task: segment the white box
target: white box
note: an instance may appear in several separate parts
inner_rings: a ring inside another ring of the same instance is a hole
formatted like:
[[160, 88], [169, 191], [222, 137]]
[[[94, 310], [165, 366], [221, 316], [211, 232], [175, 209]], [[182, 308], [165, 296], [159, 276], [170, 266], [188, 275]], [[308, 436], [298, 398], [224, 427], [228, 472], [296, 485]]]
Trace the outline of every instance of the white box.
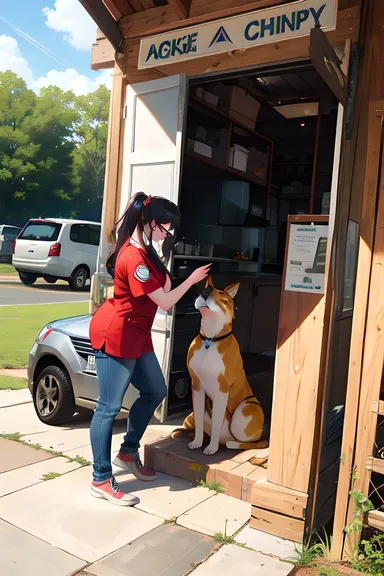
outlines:
[[209, 158], [212, 158], [212, 147], [208, 146], [208, 145], [201, 142], [195, 141], [191, 139], [187, 139], [187, 148], [201, 155], [205, 156]]
[[204, 100], [213, 106], [217, 107], [219, 102], [219, 96], [216, 95], [204, 90], [204, 92], [203, 96]]
[[229, 166], [234, 168], [238, 170], [246, 172], [247, 170], [248, 159], [249, 151], [245, 148], [236, 144], [235, 144], [230, 148], [229, 161]]

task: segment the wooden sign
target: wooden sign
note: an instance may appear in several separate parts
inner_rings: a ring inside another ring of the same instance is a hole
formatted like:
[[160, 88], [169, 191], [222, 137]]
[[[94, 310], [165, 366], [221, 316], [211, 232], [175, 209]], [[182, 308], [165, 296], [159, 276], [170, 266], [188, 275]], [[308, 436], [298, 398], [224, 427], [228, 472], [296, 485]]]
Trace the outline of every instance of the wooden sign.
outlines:
[[332, 30], [336, 29], [337, 7], [337, 0], [300, 0], [300, 1], [276, 6], [271, 8], [249, 12], [236, 16], [210, 22], [142, 39], [140, 45], [138, 69], [147, 69], [208, 56], [257, 46], [310, 35], [312, 29], [319, 23], [323, 30]]

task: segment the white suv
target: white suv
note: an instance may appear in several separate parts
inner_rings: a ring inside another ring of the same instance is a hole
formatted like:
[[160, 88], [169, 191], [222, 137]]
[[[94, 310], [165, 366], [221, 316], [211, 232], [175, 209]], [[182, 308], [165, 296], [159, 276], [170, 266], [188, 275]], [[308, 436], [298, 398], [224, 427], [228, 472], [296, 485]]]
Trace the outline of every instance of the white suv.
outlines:
[[95, 272], [101, 227], [100, 223], [93, 222], [52, 218], [52, 219], [31, 219], [22, 230], [14, 242], [12, 263], [18, 272], [22, 282], [27, 285], [31, 285], [41, 276], [49, 283], [54, 283], [59, 279], [67, 280], [72, 290], [83, 290], [89, 280]]

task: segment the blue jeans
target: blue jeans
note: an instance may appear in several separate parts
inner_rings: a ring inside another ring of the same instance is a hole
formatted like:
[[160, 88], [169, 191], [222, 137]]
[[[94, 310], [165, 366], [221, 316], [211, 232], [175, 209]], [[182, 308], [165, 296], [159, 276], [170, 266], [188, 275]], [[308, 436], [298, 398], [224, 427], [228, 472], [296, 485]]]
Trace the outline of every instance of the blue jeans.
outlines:
[[96, 353], [96, 368], [99, 385], [99, 397], [90, 428], [91, 443], [93, 454], [93, 476], [96, 481], [103, 481], [108, 479], [112, 476], [111, 451], [112, 431], [115, 417], [121, 409], [123, 398], [131, 381], [140, 394], [140, 396], [131, 407], [128, 422], [127, 434], [125, 435], [120, 449], [122, 453], [129, 455], [137, 453], [140, 445], [140, 441], [155, 410], [165, 397], [166, 389], [163, 375], [155, 354], [151, 352], [137, 359], [127, 359], [119, 358], [102, 353]]

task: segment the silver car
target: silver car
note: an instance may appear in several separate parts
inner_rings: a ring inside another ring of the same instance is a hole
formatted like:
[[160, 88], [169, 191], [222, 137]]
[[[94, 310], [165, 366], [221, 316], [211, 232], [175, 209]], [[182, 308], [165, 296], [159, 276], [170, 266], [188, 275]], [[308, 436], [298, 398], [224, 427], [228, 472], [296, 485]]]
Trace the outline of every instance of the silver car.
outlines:
[[[86, 315], [49, 322], [40, 332], [29, 354], [28, 373], [28, 381], [29, 389], [32, 395], [36, 412], [40, 420], [47, 424], [56, 425], [64, 423], [71, 419], [76, 411], [76, 407], [94, 408], [98, 397], [98, 386], [96, 376], [94, 351], [91, 346], [89, 338], [89, 327], [91, 316]], [[123, 399], [123, 411], [128, 411], [139, 394], [133, 386], [129, 386], [128, 390]]]

